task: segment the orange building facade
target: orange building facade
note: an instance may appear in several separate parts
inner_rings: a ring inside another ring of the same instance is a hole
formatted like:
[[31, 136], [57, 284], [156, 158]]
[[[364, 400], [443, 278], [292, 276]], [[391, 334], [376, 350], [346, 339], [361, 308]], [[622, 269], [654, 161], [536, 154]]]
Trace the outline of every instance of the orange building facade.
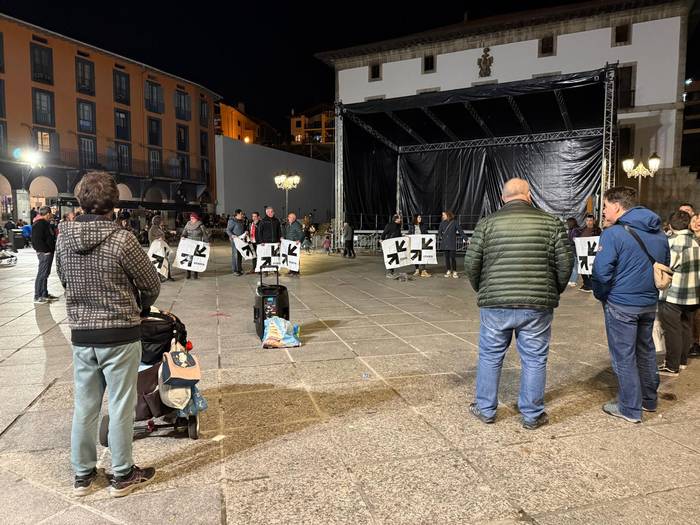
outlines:
[[0, 179], [1, 211], [23, 219], [31, 207], [71, 196], [75, 185], [86, 171], [98, 169], [113, 173], [119, 185], [121, 199], [140, 202], [144, 207], [178, 210], [195, 205], [206, 205], [215, 201], [214, 104], [222, 97], [202, 86], [135, 61], [0, 14]]
[[260, 135], [260, 127], [257, 122], [250, 118], [241, 109], [219, 102], [215, 110], [215, 125], [217, 133], [228, 137], [234, 140], [240, 140], [249, 143], [258, 143]]

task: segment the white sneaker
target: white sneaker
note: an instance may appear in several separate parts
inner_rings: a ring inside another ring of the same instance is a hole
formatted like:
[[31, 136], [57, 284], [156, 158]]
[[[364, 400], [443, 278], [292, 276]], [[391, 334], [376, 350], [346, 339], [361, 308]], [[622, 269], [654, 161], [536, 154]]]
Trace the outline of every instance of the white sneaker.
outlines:
[[452, 277], [456, 279], [460, 278], [459, 277], [457, 271], [453, 271], [452, 273]]
[[416, 269], [414, 273], [412, 274], [415, 276], [419, 276], [421, 272], [419, 271], [421, 270]]
[[424, 270], [420, 273], [421, 277], [430, 277], [431, 275], [430, 273], [425, 270]]
[[446, 278], [447, 278], [451, 277], [452, 273], [451, 271], [447, 271], [445, 275], [443, 276]]

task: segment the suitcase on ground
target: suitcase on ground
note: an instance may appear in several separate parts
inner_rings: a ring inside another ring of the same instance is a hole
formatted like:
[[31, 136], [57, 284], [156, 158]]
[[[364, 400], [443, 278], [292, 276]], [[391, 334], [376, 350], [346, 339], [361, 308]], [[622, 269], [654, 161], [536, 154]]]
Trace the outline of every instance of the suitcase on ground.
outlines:
[[265, 319], [276, 316], [289, 320], [289, 297], [287, 288], [279, 283], [279, 273], [276, 271], [277, 285], [263, 284], [263, 272], [260, 272], [260, 283], [256, 290], [253, 318], [256, 328], [257, 335], [262, 339], [264, 331], [264, 323]]

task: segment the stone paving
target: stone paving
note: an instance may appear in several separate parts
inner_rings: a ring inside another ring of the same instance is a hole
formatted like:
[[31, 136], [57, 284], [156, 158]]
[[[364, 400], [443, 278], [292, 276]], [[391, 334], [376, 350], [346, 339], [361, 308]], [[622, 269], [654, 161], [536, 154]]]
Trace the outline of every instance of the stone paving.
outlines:
[[[174, 283], [165, 283], [157, 306], [174, 311], [185, 322], [204, 370], [201, 387], [211, 407], [202, 417], [202, 438], [196, 442], [178, 434], [151, 436], [135, 441], [136, 463], [158, 467], [157, 480], [126, 498], [110, 499], [103, 476], [97, 489], [84, 499], [73, 498], [69, 451], [73, 385], [69, 333], [63, 299], [49, 306], [32, 304], [36, 258], [31, 250], [22, 251], [16, 268], [0, 268], [0, 481], [4, 494], [0, 523], [90, 524], [95, 523], [320, 523], [490, 523], [583, 524], [700, 523], [700, 361], [695, 361], [679, 378], [663, 382], [660, 409], [637, 426], [603, 415], [600, 405], [615, 395], [615, 381], [609, 366], [601, 309], [591, 295], [567, 289], [555, 314], [546, 399], [551, 424], [534, 432], [522, 429], [515, 406], [518, 390], [519, 360], [513, 348], [507, 355], [501, 386], [501, 404], [496, 425], [483, 425], [467, 413], [474, 390], [479, 321], [474, 295], [466, 281], [434, 277], [406, 282], [385, 279], [379, 257], [361, 256], [354, 260], [319, 254], [304, 257], [301, 279], [281, 279], [290, 289], [292, 319], [301, 323], [304, 346], [298, 349], [262, 350], [252, 324], [252, 299], [257, 278], [230, 275], [230, 247], [218, 245], [208, 271], [197, 281], [185, 281], [179, 272]], [[110, 468], [109, 451], [100, 447], [100, 468]], [[48, 286], [53, 294], [63, 293], [54, 274]]]

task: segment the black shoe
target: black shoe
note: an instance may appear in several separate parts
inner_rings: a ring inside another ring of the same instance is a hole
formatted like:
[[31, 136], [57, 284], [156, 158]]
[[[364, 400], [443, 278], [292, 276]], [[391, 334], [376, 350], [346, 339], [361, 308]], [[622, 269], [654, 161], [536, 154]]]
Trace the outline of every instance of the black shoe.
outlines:
[[239, 272], [235, 272], [233, 273], [237, 276], [241, 276], [244, 275], [243, 272], [237, 271]]
[[469, 406], [469, 410], [471, 414], [481, 421], [486, 424], [493, 424], [495, 421], [495, 416], [489, 417], [483, 415], [475, 403], [471, 403]]
[[74, 482], [73, 495], [76, 496], [83, 496], [87, 495], [93, 482], [97, 476], [97, 470], [93, 468], [92, 472], [86, 475], [80, 476], [75, 476]]
[[196, 281], [198, 279], [198, 275], [199, 275], [196, 271], [193, 276], [193, 277]]
[[113, 497], [122, 497], [127, 495], [136, 488], [148, 484], [153, 478], [156, 472], [154, 468], [150, 467], [142, 469], [134, 465], [128, 475], [119, 477], [117, 476], [112, 477], [110, 481], [110, 495]]
[[698, 343], [694, 343], [690, 349], [687, 357], [696, 358], [700, 357], [700, 346]]
[[186, 278], [186, 279], [190, 279], [191, 278], [191, 274], [192, 273], [188, 272]]
[[524, 429], [530, 430], [534, 430], [540, 427], [545, 425], [549, 422], [547, 412], [543, 412], [534, 420], [529, 422], [524, 420], [522, 425]]
[[59, 297], [49, 294], [44, 297], [49, 301], [55, 301], [59, 299]]

